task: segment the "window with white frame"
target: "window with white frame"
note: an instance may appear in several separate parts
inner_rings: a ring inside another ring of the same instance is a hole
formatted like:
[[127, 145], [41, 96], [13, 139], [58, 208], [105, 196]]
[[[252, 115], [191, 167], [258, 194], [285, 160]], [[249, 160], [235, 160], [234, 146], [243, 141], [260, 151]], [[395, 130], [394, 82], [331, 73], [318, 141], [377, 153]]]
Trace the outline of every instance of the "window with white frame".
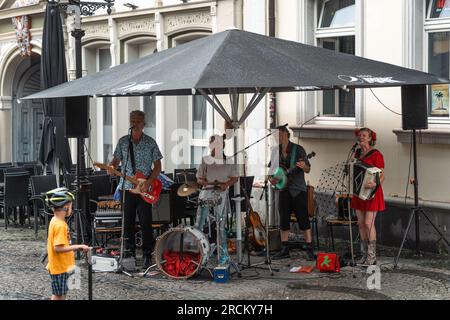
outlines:
[[[195, 95], [188, 98], [189, 116], [189, 124], [188, 126], [190, 134], [189, 142], [190, 146], [189, 151], [190, 167], [197, 167], [201, 162], [202, 157], [207, 153], [209, 141], [209, 136], [213, 133], [214, 123], [214, 113], [213, 108], [209, 105], [204, 97], [199, 95]], [[172, 46], [174, 46], [189, 42], [200, 38], [209, 35], [209, 33], [203, 32], [196, 32], [182, 35], [172, 38]]]
[[[317, 45], [330, 50], [355, 55], [355, 0], [318, 0], [317, 5], [318, 20], [317, 22], [316, 37]], [[318, 94], [318, 108], [322, 116], [329, 117], [355, 118], [355, 89], [349, 91], [341, 90], [328, 90]]]
[[[113, 150], [112, 137], [112, 97], [101, 98], [102, 109], [103, 127], [103, 161], [108, 164], [112, 159]], [[98, 49], [98, 60], [99, 58], [98, 67], [99, 71], [110, 68], [112, 61], [110, 52], [109, 48], [105, 49]]]
[[[428, 0], [426, 4], [427, 6], [425, 24], [425, 28], [427, 40], [427, 48], [426, 52], [428, 72], [437, 76], [448, 78], [450, 74], [450, 1], [444, 0]], [[450, 121], [449, 104], [449, 84], [429, 85], [428, 92], [428, 115], [431, 122]]]
[[[155, 38], [148, 36], [141, 36], [125, 41], [125, 58], [126, 62], [130, 62], [144, 57], [154, 53], [157, 51], [156, 46], [156, 42]], [[157, 121], [157, 105], [155, 96], [144, 96], [140, 98], [139, 109], [145, 113], [145, 122], [144, 133], [150, 136], [158, 142], [157, 131]]]

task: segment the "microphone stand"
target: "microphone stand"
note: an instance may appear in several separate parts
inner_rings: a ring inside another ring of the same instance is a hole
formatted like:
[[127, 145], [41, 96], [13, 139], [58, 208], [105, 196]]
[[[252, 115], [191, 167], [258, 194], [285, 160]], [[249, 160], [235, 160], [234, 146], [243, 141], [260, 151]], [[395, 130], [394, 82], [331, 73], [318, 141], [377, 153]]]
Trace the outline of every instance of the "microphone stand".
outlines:
[[301, 124], [300, 129], [304, 127], [303, 126], [309, 123], [318, 117], [320, 117], [320, 112], [317, 112], [319, 113], [305, 122]]
[[347, 193], [346, 197], [347, 201], [348, 220], [349, 226], [350, 244], [351, 256], [352, 262], [351, 260], [351, 265], [353, 268], [356, 264], [355, 265], [354, 254], [353, 242], [352, 221], [351, 213], [350, 194], [350, 190], [352, 182], [350, 169], [350, 160], [352, 155], [356, 149], [357, 145], [358, 147], [358, 142], [356, 142], [351, 149], [347, 157], [345, 168], [345, 173], [347, 176]]
[[[122, 197], [121, 210], [122, 212], [121, 241], [120, 256], [118, 266], [118, 271], [119, 273], [123, 273], [128, 276], [133, 277], [133, 275], [124, 270], [123, 266], [124, 242], [124, 231], [125, 221], [124, 223], [125, 217], [125, 190], [124, 186], [125, 182], [125, 177], [122, 177]], [[128, 132], [129, 136], [129, 141], [126, 160], [122, 170], [123, 173], [125, 176], [128, 163], [130, 151], [130, 147], [132, 142], [132, 128], [134, 127], [130, 127]]]

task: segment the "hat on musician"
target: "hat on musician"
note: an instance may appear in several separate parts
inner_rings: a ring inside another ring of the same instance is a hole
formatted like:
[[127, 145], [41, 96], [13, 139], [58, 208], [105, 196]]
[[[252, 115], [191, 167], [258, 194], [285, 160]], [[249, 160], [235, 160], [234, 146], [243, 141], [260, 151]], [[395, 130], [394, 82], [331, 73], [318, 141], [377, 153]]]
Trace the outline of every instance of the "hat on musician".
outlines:
[[284, 125], [277, 126], [276, 129], [279, 130], [281, 131], [279, 132], [285, 132], [289, 135], [287, 136], [290, 137], [290, 132], [288, 128], [288, 124], [284, 124]]

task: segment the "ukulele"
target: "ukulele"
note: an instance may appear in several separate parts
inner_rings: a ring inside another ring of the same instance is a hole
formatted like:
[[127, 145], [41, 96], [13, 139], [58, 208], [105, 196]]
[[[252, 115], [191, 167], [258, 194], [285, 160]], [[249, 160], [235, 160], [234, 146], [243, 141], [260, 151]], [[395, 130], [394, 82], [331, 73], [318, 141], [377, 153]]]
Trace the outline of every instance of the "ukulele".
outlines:
[[[136, 172], [135, 176], [131, 177], [124, 174], [119, 171], [114, 169], [113, 174], [117, 176], [122, 177], [133, 184], [134, 188], [129, 190], [132, 193], [140, 195], [143, 200], [148, 203], [151, 204], [155, 203], [159, 198], [162, 188], [162, 182], [158, 179], [154, 179], [154, 180], [148, 191], [142, 192], [140, 189], [141, 184], [146, 181], [147, 177], [143, 173], [139, 171]], [[108, 166], [106, 164], [94, 162], [95, 166], [101, 169], [108, 170]]]
[[[271, 177], [277, 180], [277, 182], [273, 184], [276, 190], [282, 190], [286, 188], [288, 184], [288, 176], [298, 169], [297, 165], [293, 168], [287, 169], [282, 167], [278, 167], [274, 172], [273, 176]], [[317, 154], [313, 151], [306, 156], [306, 158], [300, 158], [295, 162], [303, 161], [307, 159], [310, 159], [316, 155]]]

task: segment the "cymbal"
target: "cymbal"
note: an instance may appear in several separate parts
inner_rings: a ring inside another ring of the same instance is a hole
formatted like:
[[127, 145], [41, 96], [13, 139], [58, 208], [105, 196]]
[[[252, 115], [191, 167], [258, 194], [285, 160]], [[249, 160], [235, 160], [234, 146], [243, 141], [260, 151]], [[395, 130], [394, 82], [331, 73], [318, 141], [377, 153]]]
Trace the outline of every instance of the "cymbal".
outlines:
[[178, 188], [177, 193], [179, 196], [184, 197], [188, 196], [198, 191], [199, 188], [197, 183], [195, 182], [191, 182], [183, 184]]

